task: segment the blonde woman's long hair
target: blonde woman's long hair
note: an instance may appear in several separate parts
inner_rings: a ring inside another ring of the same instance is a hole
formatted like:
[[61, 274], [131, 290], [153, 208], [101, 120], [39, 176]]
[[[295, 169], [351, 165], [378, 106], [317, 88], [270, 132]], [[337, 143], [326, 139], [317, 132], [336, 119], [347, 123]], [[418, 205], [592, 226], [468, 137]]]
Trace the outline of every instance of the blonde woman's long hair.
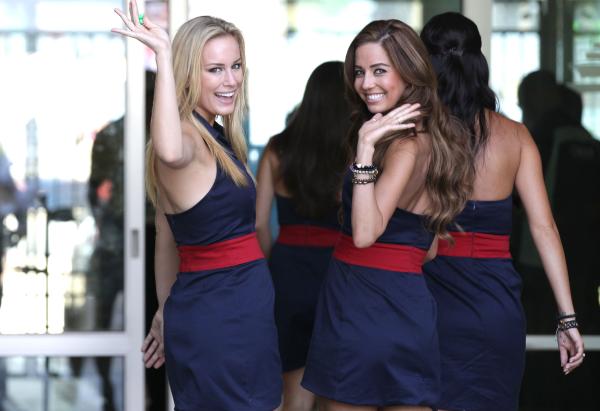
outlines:
[[[213, 138], [208, 130], [194, 117], [193, 113], [201, 94], [202, 53], [207, 42], [217, 37], [230, 35], [236, 39], [240, 49], [243, 79], [238, 92], [234, 107], [234, 111], [228, 115], [222, 116], [225, 136], [229, 141], [236, 157], [247, 167], [247, 147], [243, 131], [243, 120], [246, 107], [246, 89], [245, 84], [246, 70], [245, 46], [241, 31], [233, 24], [218, 18], [209, 16], [199, 16], [184, 23], [177, 32], [174, 38], [172, 47], [173, 55], [173, 68], [176, 90], [176, 95], [180, 118], [192, 124], [199, 134], [218, 164], [237, 186], [245, 186], [249, 184], [247, 177], [236, 165], [225, 149]], [[158, 177], [156, 171], [156, 157], [151, 138], [146, 147], [146, 189], [149, 197], [156, 206], [158, 194]]]
[[[416, 32], [406, 24], [398, 20], [375, 20], [365, 26], [352, 42], [347, 52], [345, 62], [345, 79], [347, 95], [354, 108], [351, 133], [352, 149], [355, 150], [359, 129], [372, 115], [354, 88], [355, 73], [355, 54], [358, 47], [367, 43], [376, 43], [381, 45], [386, 52], [392, 64], [407, 85], [397, 105], [408, 103], [419, 103], [424, 130], [431, 136], [431, 150], [426, 179], [426, 188], [431, 200], [431, 205], [427, 211], [430, 230], [448, 239], [447, 227], [464, 207], [471, 193], [474, 176], [474, 165], [471, 151], [469, 147], [468, 132], [457, 119], [448, 114], [438, 97], [436, 74], [430, 62], [428, 52]], [[385, 136], [376, 144], [373, 162], [381, 168], [386, 150], [395, 138], [414, 138], [415, 130], [405, 130]]]

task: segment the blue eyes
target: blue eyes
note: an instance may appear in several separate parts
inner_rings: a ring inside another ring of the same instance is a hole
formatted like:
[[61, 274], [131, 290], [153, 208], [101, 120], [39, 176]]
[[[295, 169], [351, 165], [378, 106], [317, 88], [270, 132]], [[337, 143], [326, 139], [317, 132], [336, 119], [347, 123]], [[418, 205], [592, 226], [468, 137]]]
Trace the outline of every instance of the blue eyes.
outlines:
[[[213, 67], [208, 70], [211, 73], [221, 73], [223, 70], [224, 72], [224, 67], [220, 66], [216, 67]], [[232, 70], [241, 70], [242, 66], [242, 64], [241, 63], [237, 63], [232, 65]]]

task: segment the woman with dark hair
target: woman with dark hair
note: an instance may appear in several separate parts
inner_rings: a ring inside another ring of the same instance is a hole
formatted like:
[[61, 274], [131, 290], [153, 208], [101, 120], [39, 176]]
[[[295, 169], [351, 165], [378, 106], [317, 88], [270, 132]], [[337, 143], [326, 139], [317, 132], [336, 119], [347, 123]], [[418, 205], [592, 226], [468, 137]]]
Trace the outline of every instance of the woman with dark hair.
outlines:
[[[314, 395], [300, 386], [312, 331], [317, 296], [339, 234], [338, 212], [343, 175], [348, 163], [347, 136], [350, 119], [350, 110], [344, 96], [343, 62], [331, 61], [317, 66], [308, 79], [302, 101], [293, 114], [284, 130], [269, 141], [259, 165], [257, 191], [257, 232], [264, 254], [270, 256], [269, 262], [275, 289], [275, 313], [283, 371], [284, 388], [282, 410], [312, 410], [315, 400]], [[273, 197], [276, 201], [280, 228], [277, 240], [272, 247], [269, 223]]]
[[447, 225], [463, 207], [469, 195], [473, 169], [463, 140], [466, 134], [460, 123], [452, 120], [444, 110], [436, 94], [436, 77], [425, 48], [418, 36], [409, 26], [397, 20], [378, 20], [366, 25], [351, 43], [346, 55], [344, 70], [347, 91], [353, 110], [351, 131], [353, 164], [345, 177], [342, 196], [343, 210], [342, 236], [338, 242], [319, 296], [314, 329], [302, 385], [320, 397], [325, 410], [426, 410], [437, 404], [439, 377], [439, 358], [435, 303], [421, 274], [421, 266], [436, 234], [445, 235]]
[[527, 129], [521, 124], [510, 120], [496, 112], [496, 97], [489, 87], [488, 65], [481, 51], [481, 38], [476, 25], [472, 21], [458, 13], [446, 13], [433, 17], [423, 28], [421, 36], [429, 52], [438, 77], [438, 96], [469, 129], [469, 147], [472, 152], [476, 174], [471, 199], [456, 220], [456, 225], [451, 232], [454, 245], [440, 240], [436, 259], [423, 266], [429, 287], [437, 302], [439, 313], [438, 320], [442, 365], [441, 397], [438, 407], [448, 410], [491, 411], [509, 411], [518, 409], [519, 390], [524, 368], [525, 352], [525, 319], [520, 299], [521, 279], [513, 266], [509, 250], [509, 238], [511, 226], [511, 194], [515, 187], [527, 214], [530, 228], [558, 306], [557, 335], [562, 369], [566, 375], [581, 364], [584, 356], [582, 339], [577, 329], [564, 254], [546, 194], [539, 153]]

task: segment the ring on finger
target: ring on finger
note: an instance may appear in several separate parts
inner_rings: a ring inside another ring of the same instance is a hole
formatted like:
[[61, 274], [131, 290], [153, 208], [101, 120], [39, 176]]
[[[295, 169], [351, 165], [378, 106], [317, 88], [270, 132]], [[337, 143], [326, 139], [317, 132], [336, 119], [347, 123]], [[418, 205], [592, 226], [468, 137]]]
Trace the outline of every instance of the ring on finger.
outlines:
[[138, 18], [139, 24], [143, 25], [144, 17], [144, 13], [140, 13], [138, 16]]

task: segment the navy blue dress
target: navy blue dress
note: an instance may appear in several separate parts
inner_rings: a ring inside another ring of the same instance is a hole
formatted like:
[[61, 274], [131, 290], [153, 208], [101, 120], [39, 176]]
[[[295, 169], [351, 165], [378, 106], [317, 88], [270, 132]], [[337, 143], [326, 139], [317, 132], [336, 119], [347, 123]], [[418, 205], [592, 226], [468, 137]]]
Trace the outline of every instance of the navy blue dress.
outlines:
[[279, 338], [279, 345], [283, 373], [304, 367], [312, 332], [317, 299], [340, 229], [338, 221], [338, 209], [332, 209], [329, 214], [320, 219], [308, 219], [300, 216], [295, 210], [295, 205], [292, 199], [276, 195], [280, 236], [273, 246], [269, 260], [275, 291], [275, 315]]
[[[280, 361], [277, 346], [277, 336], [273, 313], [274, 295], [270, 274], [264, 257], [238, 265], [208, 270], [179, 272], [164, 307], [164, 335], [167, 372], [177, 411], [270, 411], [279, 406], [282, 386]], [[208, 194], [189, 210], [166, 216], [178, 246], [210, 245], [252, 234], [255, 229], [255, 188], [250, 177], [248, 187], [239, 187], [217, 166], [216, 179]], [[197, 117], [216, 139], [231, 152], [229, 144], [223, 135], [222, 128], [216, 123], [214, 128], [198, 115]], [[235, 162], [245, 173], [245, 166], [232, 155]]]
[[[518, 409], [519, 391], [524, 369], [526, 326], [521, 300], [521, 278], [514, 268], [508, 252], [508, 239], [511, 229], [511, 211], [512, 201], [510, 197], [499, 201], [469, 201], [465, 209], [456, 220], [465, 232], [461, 236], [474, 238], [461, 252], [457, 252], [450, 246], [445, 250], [441, 248], [436, 258], [423, 267], [429, 287], [437, 302], [439, 311], [438, 323], [442, 363], [442, 380], [439, 407], [448, 410], [487, 411], [509, 411]], [[478, 241], [476, 237], [483, 237], [487, 242]]]
[[[433, 235], [427, 231], [423, 217], [397, 208], [382, 235], [373, 246], [363, 249], [353, 249], [351, 238], [343, 237], [337, 247], [319, 296], [314, 331], [302, 385], [317, 395], [348, 404], [377, 406], [410, 405], [434, 406], [438, 398], [439, 372], [439, 356], [436, 305], [420, 272], [422, 260], [433, 239]], [[344, 184], [343, 198], [344, 220], [342, 230], [346, 236], [351, 236], [351, 219], [352, 185], [348, 175]], [[413, 259], [412, 268], [405, 270], [401, 268], [373, 268], [381, 265], [382, 261], [389, 258], [400, 260]], [[358, 254], [355, 264], [342, 261], [352, 253]], [[345, 249], [340, 248], [344, 238], [346, 243]]]

